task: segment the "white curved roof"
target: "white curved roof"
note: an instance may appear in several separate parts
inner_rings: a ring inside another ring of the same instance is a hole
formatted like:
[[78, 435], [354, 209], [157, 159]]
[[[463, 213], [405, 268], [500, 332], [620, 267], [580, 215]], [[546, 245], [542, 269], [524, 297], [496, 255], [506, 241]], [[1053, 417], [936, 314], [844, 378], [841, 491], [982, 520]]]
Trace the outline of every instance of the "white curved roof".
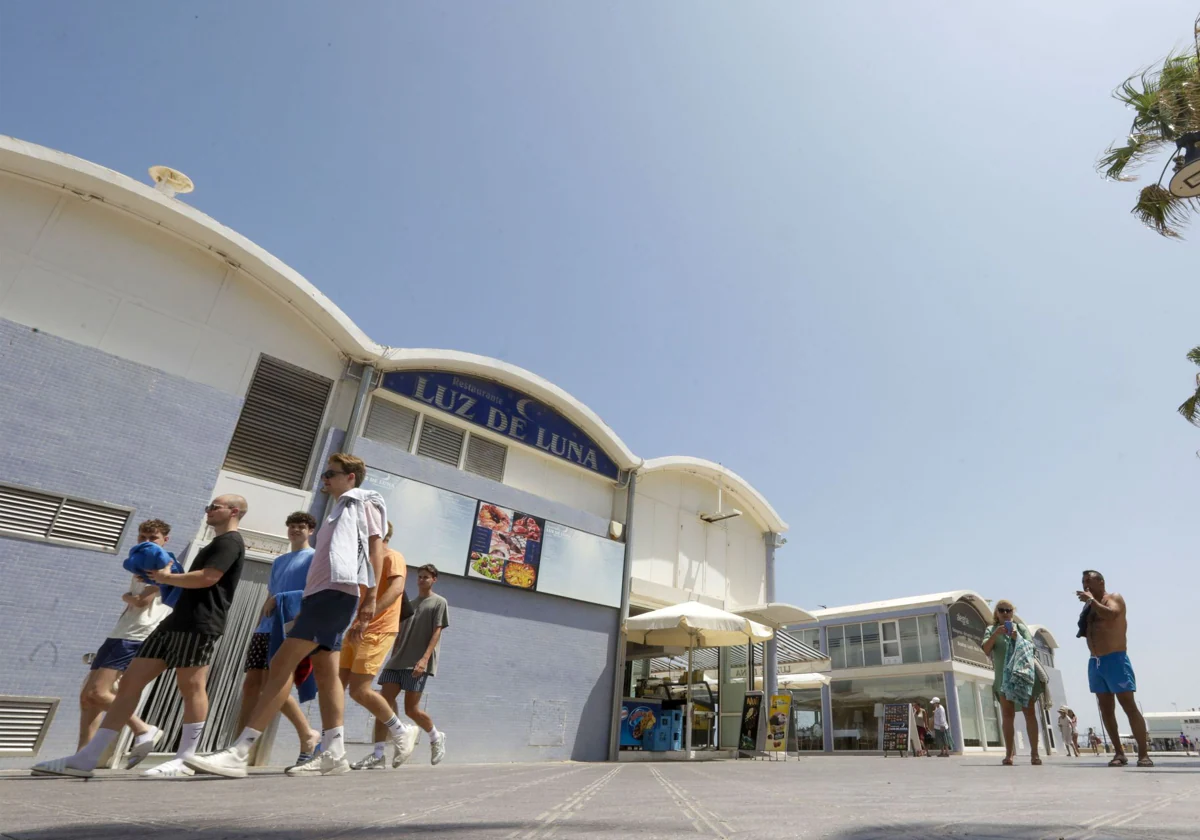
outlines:
[[765, 529], [777, 533], [788, 531], [788, 526], [761, 493], [740, 476], [720, 464], [703, 459], [686, 456], [668, 456], [646, 460], [640, 472], [668, 471], [689, 473], [721, 484]]
[[812, 615], [819, 620], [889, 612], [896, 612], [928, 606], [941, 605], [949, 606], [961, 600], [971, 604], [990, 625], [992, 618], [992, 611], [986, 600], [976, 592], [969, 590], [957, 590], [947, 592], [915, 596], [830, 608], [813, 610]]
[[1035, 635], [1041, 634], [1050, 648], [1057, 649], [1059, 646], [1056, 639], [1050, 630], [1043, 625], [1033, 624], [1027, 625], [1031, 635]]

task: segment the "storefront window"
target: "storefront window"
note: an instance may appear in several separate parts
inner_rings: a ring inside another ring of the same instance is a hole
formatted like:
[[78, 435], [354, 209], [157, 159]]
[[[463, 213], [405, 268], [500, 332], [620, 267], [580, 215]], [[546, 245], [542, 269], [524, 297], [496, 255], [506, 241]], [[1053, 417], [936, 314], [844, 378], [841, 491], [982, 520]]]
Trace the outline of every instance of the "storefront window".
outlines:
[[833, 669], [842, 669], [846, 668], [846, 653], [844, 643], [843, 626], [835, 626], [828, 628], [828, 652], [831, 659], [831, 665]]
[[846, 668], [863, 667], [862, 630], [862, 624], [850, 624], [844, 626], [846, 655]]
[[736, 647], [727, 647], [719, 650], [719, 707], [718, 730], [719, 743], [722, 748], [732, 748], [738, 745], [738, 725], [747, 688], [747, 676], [748, 670], [746, 645]]
[[942, 659], [938, 629], [937, 616], [932, 614], [918, 616], [918, 632], [922, 654], [922, 661], [927, 662], [938, 661]]
[[864, 657], [864, 665], [869, 666], [877, 666], [882, 665], [880, 639], [880, 627], [878, 622], [869, 622], [861, 624], [862, 630]]
[[798, 641], [815, 649], [820, 651], [820, 630], [816, 628], [811, 629], [795, 630], [785, 631]]
[[957, 683], [957, 689], [962, 729], [963, 746], [976, 747], [981, 747], [980, 721], [976, 702], [976, 684], [968, 680], [963, 680]]
[[788, 746], [789, 751], [823, 751], [823, 727], [821, 690], [817, 689], [791, 690], [792, 702], [792, 722]]
[[933, 696], [944, 696], [944, 680], [941, 674], [936, 675], [850, 680], [834, 680], [831, 685], [831, 710], [835, 750], [841, 751], [880, 750], [879, 719], [876, 713], [878, 707], [885, 703], [920, 703], [928, 712]]
[[995, 699], [991, 684], [984, 684], [979, 687], [983, 716], [984, 731], [988, 747], [1002, 747], [1002, 736], [1000, 724], [998, 704]]

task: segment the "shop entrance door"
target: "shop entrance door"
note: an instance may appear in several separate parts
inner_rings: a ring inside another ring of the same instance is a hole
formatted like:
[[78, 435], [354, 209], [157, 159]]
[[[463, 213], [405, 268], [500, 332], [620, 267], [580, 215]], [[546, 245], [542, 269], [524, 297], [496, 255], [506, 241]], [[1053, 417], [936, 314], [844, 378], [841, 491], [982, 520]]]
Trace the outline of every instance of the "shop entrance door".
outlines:
[[[205, 729], [197, 752], [215, 751], [230, 742], [238, 733], [234, 732], [240, 708], [244, 658], [249, 639], [257, 625], [262, 604], [266, 596], [271, 563], [247, 555], [235, 595], [228, 614], [225, 633], [218, 644], [206, 685], [210, 707]], [[182, 727], [183, 704], [176, 687], [174, 669], [169, 669], [147, 687], [137, 714], [148, 723], [162, 729], [165, 735], [158, 748], [161, 753], [173, 753], [177, 750]], [[131, 743], [130, 732], [125, 729], [111, 766], [121, 766]]]

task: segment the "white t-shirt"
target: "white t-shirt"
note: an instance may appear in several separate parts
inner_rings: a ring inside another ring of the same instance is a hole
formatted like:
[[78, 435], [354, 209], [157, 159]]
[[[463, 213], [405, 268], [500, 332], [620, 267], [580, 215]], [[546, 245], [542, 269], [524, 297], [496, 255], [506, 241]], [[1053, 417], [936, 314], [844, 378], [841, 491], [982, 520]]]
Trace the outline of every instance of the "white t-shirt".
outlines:
[[[149, 606], [139, 609], [128, 605], [107, 637], [132, 641], [144, 641], [164, 618], [172, 612], [172, 607], [163, 604], [160, 592]], [[137, 597], [149, 586], [137, 576], [133, 576], [128, 593]]]
[[[336, 520], [327, 517], [317, 532], [313, 557], [308, 570], [303, 596], [308, 597], [322, 590], [334, 590], [357, 596], [360, 588], [355, 584], [332, 583], [331, 578], [331, 563], [330, 552]], [[373, 536], [384, 537], [386, 526], [379, 511], [373, 504], [365, 504], [368, 538]]]
[[947, 720], [945, 708], [940, 704], [935, 706], [933, 712], [935, 730], [944, 730], [949, 728]]

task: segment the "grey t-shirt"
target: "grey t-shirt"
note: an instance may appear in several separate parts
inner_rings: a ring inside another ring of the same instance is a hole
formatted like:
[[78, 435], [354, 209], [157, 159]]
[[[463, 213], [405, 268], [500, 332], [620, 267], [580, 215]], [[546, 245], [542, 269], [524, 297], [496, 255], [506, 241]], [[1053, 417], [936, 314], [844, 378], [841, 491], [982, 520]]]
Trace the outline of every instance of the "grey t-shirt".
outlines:
[[[448, 604], [445, 598], [433, 592], [429, 596], [419, 597], [413, 602], [413, 615], [401, 625], [399, 638], [394, 648], [393, 653], [386, 666], [386, 670], [399, 670], [412, 669], [424, 655], [435, 629], [448, 627]], [[430, 676], [435, 676], [440, 650], [440, 640], [430, 656], [426, 672]]]

